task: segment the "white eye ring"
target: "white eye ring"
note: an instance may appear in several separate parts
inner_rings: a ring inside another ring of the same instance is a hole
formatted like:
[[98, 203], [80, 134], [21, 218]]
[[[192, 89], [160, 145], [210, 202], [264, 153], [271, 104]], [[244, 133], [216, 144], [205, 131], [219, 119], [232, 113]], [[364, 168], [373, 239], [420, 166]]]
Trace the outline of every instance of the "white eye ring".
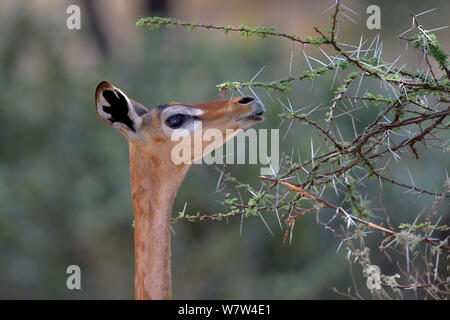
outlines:
[[[192, 107], [181, 105], [172, 105], [162, 109], [160, 117], [161, 121], [161, 125], [166, 135], [171, 136], [173, 131], [180, 129], [185, 129], [192, 133], [194, 132], [196, 127], [196, 123], [201, 122], [197, 117], [202, 115], [203, 111]], [[176, 116], [180, 116], [183, 118], [178, 125], [171, 126], [168, 122], [171, 118]]]

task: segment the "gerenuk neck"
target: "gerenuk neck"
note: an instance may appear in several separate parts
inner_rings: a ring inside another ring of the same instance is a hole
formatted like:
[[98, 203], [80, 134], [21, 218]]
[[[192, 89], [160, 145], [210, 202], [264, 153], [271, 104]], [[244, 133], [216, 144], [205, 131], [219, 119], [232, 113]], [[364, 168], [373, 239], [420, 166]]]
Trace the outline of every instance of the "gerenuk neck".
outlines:
[[146, 299], [171, 299], [171, 259], [170, 236], [170, 223], [172, 207], [178, 190], [189, 168], [189, 165], [175, 165], [169, 160], [164, 161], [160, 160], [162, 155], [155, 151], [148, 150], [146, 147], [130, 144], [130, 165], [132, 197], [134, 209], [135, 278], [135, 298], [139, 300]]

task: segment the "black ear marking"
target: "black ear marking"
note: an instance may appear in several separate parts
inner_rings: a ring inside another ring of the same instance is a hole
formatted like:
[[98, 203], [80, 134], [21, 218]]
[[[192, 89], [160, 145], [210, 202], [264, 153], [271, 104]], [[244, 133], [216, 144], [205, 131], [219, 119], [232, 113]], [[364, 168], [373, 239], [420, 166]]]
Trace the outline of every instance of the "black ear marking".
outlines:
[[116, 122], [120, 122], [126, 125], [134, 132], [136, 132], [134, 128], [133, 123], [128, 115], [129, 109], [127, 101], [125, 97], [118, 91], [113, 92], [112, 90], [104, 90], [102, 94], [105, 99], [111, 106], [102, 106], [104, 112], [109, 114], [112, 116], [108, 120], [112, 123]]

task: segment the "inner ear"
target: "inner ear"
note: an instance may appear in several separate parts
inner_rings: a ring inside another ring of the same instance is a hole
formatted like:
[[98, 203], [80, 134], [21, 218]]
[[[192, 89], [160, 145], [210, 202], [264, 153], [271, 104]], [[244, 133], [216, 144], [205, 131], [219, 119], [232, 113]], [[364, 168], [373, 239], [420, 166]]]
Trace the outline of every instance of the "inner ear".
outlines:
[[[141, 114], [145, 114], [146, 108], [128, 97], [125, 93], [118, 88], [103, 80], [97, 87], [95, 95], [96, 110], [100, 118], [107, 124], [118, 129], [123, 133], [127, 132], [132, 135], [138, 132], [142, 124]], [[131, 136], [127, 134], [127, 138], [131, 138]]]
[[110, 123], [114, 124], [116, 122], [122, 123], [126, 125], [130, 129], [134, 132], [137, 130], [134, 128], [133, 121], [129, 118], [130, 107], [126, 98], [120, 91], [111, 89], [107, 89], [102, 92], [103, 97], [110, 105], [102, 105], [102, 110], [111, 116], [107, 119]]

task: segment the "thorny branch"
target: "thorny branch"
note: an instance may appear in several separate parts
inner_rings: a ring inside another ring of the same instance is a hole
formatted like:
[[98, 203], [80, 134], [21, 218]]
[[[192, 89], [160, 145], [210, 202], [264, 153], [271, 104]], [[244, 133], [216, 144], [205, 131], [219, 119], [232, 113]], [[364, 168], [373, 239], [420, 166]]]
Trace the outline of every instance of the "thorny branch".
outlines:
[[[398, 232], [385, 228], [355, 216], [347, 213], [344, 209], [329, 202], [324, 199], [318, 197], [290, 183], [283, 181], [277, 181], [280, 183], [287, 186], [291, 189], [300, 194], [319, 202], [323, 206], [319, 206], [312, 209], [306, 210], [294, 216], [291, 216], [288, 225], [292, 225], [295, 220], [299, 217], [305, 214], [318, 210], [322, 207], [333, 209], [338, 213], [343, 215], [347, 219], [350, 221], [355, 221], [364, 225], [368, 227], [376, 229], [394, 236], [398, 236]], [[437, 243], [427, 238], [424, 238], [419, 241], [447, 250], [450, 250], [450, 246], [445, 245]], [[267, 179], [266, 177], [262, 177], [260, 178]], [[287, 233], [289, 229], [287, 229], [286, 232]]]
[[[372, 293], [374, 298], [392, 298], [386, 288], [402, 297], [400, 291], [422, 289], [426, 296], [434, 299], [450, 297], [449, 279], [438, 272], [450, 248], [448, 244], [448, 226], [439, 224], [438, 206], [444, 204], [443, 200], [450, 198], [450, 180], [446, 171], [442, 190], [428, 190], [418, 185], [409, 169], [405, 167], [411, 182], [406, 183], [390, 175], [391, 164], [408, 159], [421, 160], [426, 150], [450, 151], [449, 142], [443, 134], [450, 124], [447, 120], [450, 113], [450, 78], [448, 54], [444, 52], [435, 35], [425, 29], [418, 21], [419, 14], [410, 13], [413, 20], [412, 27], [397, 38], [414, 46], [424, 57], [425, 68], [409, 69], [397, 59], [393, 62], [383, 60], [381, 39], [378, 34], [373, 40], [361, 38], [358, 45], [344, 44], [338, 37], [342, 17], [349, 18], [344, 12], [347, 8], [337, 0], [332, 7], [331, 21], [327, 31], [317, 27], [312, 28], [318, 36], [304, 38], [265, 27], [252, 28], [245, 25], [237, 27], [189, 23], [178, 19], [153, 17], [139, 20], [137, 25], [155, 28], [165, 24], [169, 29], [177, 26], [192, 29], [218, 30], [227, 33], [238, 33], [242, 36], [271, 37], [285, 39], [295, 44], [318, 47], [326, 60], [303, 53], [308, 63], [309, 69], [298, 74], [273, 81], [225, 82], [216, 86], [222, 91], [258, 88], [268, 93], [272, 90], [282, 93], [292, 90], [295, 82], [313, 80], [331, 74], [334, 83], [339, 83], [331, 100], [324, 106], [301, 107], [296, 111], [289, 100], [286, 106], [280, 99], [283, 111], [279, 116], [283, 121], [297, 122], [313, 129], [318, 134], [311, 138], [311, 159], [295, 159], [294, 152], [282, 156], [280, 167], [274, 169], [274, 177], [261, 177], [261, 188], [255, 188], [234, 178], [225, 168], [219, 169], [220, 175], [218, 186], [224, 194], [225, 213], [188, 215], [184, 211], [171, 221], [188, 221], [219, 220], [240, 217], [241, 225], [246, 217], [259, 216], [268, 228], [263, 216], [274, 214], [284, 234], [282, 243], [291, 242], [296, 221], [311, 213], [316, 213], [317, 222], [336, 237], [347, 250], [347, 259], [353, 257], [362, 267], [364, 277], [373, 279], [369, 248], [363, 243], [369, 229], [383, 236], [379, 250], [391, 260], [388, 250], [405, 260], [403, 265], [395, 262], [405, 284], [399, 284], [394, 276], [381, 275]], [[433, 196], [435, 200], [429, 216], [422, 223], [420, 211], [412, 224], [402, 224], [395, 228], [381, 199], [385, 183], [411, 194], [416, 194], [417, 198]], [[370, 179], [379, 183], [379, 201], [385, 213], [387, 227], [380, 223], [369, 195], [367, 184]], [[341, 129], [344, 120], [351, 120], [354, 135], [350, 138]], [[379, 82], [384, 94], [372, 94], [373, 86], [366, 84], [367, 80]], [[320, 219], [325, 208], [335, 213], [328, 223]], [[357, 282], [352, 272], [356, 295], [342, 294], [351, 298], [362, 298], [357, 289]], [[336, 200], [332, 201], [323, 196], [327, 189], [336, 194]], [[337, 216], [344, 219], [340, 229], [330, 224], [338, 222]], [[419, 268], [426, 270], [425, 275], [420, 275]], [[367, 113], [357, 117], [358, 110]], [[354, 122], [359, 122], [359, 131]], [[295, 178], [297, 183], [289, 182]]]

